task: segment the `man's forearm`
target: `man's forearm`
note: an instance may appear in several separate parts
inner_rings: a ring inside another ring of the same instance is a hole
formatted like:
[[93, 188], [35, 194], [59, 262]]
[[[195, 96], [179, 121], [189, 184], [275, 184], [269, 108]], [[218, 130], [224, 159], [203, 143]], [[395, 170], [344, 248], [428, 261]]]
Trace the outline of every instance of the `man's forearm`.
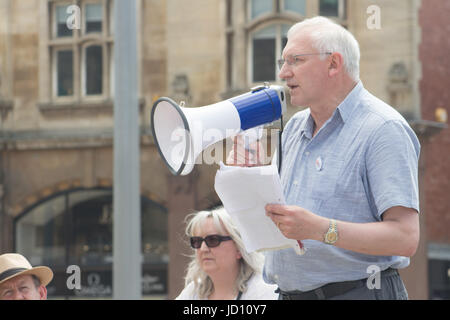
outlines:
[[[395, 219], [387, 219], [387, 216], [382, 222], [362, 223], [356, 223], [341, 221], [337, 221], [338, 235], [338, 240], [334, 245], [341, 248], [361, 253], [373, 255], [394, 256], [413, 256], [417, 248], [419, 238], [418, 213], [411, 209], [401, 212], [395, 212]], [[329, 227], [325, 226], [324, 235]], [[316, 239], [323, 241], [323, 239]]]

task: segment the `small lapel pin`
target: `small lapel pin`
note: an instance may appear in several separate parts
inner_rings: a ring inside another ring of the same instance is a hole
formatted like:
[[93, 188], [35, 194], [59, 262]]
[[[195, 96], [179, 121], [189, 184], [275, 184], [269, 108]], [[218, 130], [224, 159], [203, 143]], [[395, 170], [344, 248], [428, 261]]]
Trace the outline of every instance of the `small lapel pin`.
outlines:
[[317, 171], [321, 171], [322, 169], [322, 164], [323, 166], [322, 159], [320, 156], [315, 160], [315, 166]]

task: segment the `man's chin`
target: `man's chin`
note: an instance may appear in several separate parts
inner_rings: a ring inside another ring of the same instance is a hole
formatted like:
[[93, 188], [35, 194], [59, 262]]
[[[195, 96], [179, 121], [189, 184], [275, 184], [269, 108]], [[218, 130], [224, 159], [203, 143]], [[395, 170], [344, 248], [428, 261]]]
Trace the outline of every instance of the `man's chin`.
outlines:
[[295, 107], [305, 106], [305, 102], [301, 99], [296, 99], [291, 97], [291, 105]]

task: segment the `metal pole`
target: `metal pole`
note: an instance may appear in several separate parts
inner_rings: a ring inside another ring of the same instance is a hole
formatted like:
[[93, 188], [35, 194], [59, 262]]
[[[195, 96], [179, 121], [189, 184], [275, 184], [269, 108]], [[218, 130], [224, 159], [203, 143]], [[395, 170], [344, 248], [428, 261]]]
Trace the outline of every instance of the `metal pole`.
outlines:
[[113, 218], [113, 295], [114, 299], [141, 299], [142, 295], [141, 281], [142, 257], [141, 259], [140, 197], [139, 132], [137, 60], [136, 0], [116, 0], [114, 11], [114, 64], [115, 68], [114, 97], [114, 197], [113, 205], [114, 211]]

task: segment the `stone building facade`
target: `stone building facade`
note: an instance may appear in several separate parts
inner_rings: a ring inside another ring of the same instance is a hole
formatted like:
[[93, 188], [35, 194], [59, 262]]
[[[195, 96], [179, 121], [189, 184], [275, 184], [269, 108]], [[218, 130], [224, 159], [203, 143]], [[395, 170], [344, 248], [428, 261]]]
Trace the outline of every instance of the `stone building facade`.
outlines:
[[419, 12], [419, 19], [422, 32], [422, 41], [418, 51], [422, 62], [422, 77], [420, 83], [422, 118], [428, 121], [435, 121], [434, 125], [429, 127], [430, 136], [429, 143], [424, 145], [424, 160], [426, 164], [426, 173], [422, 188], [425, 194], [426, 201], [424, 206], [426, 219], [427, 246], [429, 265], [429, 299], [450, 299], [450, 233], [448, 229], [450, 222], [450, 200], [448, 196], [450, 189], [450, 138], [450, 132], [447, 126], [450, 109], [450, 100], [448, 70], [450, 70], [450, 60], [446, 54], [450, 48], [450, 43], [448, 39], [448, 33], [449, 27], [447, 18], [450, 14], [450, 2], [442, 1], [432, 1], [433, 5], [422, 6]]
[[[114, 27], [121, 21], [114, 21], [114, 0], [0, 0], [0, 197], [0, 252], [18, 250], [30, 256], [33, 264], [50, 264], [58, 275], [49, 291], [50, 296], [109, 296], [111, 291], [113, 144]], [[153, 102], [161, 96], [168, 96], [189, 106], [203, 106], [246, 91], [263, 81], [282, 84], [277, 75], [275, 60], [280, 56], [289, 26], [305, 18], [321, 14], [330, 16], [349, 29], [359, 41], [361, 49], [361, 79], [368, 90], [397, 108], [416, 127], [424, 128], [421, 90], [422, 64], [419, 55], [421, 28], [418, 15], [424, 3], [419, 0], [327, 0], [198, 0], [192, 1], [160, 0], [137, 0], [140, 133], [143, 276], [143, 295], [160, 298], [176, 296], [183, 286], [183, 276], [190, 252], [184, 234], [184, 217], [193, 211], [207, 209], [220, 203], [212, 185], [217, 165], [198, 165], [192, 174], [182, 177], [172, 176], [158, 155], [150, 131], [150, 114]], [[420, 248], [404, 275], [411, 298], [427, 298], [427, 263], [426, 228], [422, 226], [423, 237]], [[69, 292], [65, 287], [65, 267], [77, 263], [85, 272], [82, 278], [84, 292]], [[65, 23], [76, 11], [66, 11], [72, 4], [79, 8], [80, 19], [79, 29], [70, 30]], [[301, 108], [289, 106], [287, 119]], [[427, 143], [421, 131], [417, 130], [423, 144]]]

